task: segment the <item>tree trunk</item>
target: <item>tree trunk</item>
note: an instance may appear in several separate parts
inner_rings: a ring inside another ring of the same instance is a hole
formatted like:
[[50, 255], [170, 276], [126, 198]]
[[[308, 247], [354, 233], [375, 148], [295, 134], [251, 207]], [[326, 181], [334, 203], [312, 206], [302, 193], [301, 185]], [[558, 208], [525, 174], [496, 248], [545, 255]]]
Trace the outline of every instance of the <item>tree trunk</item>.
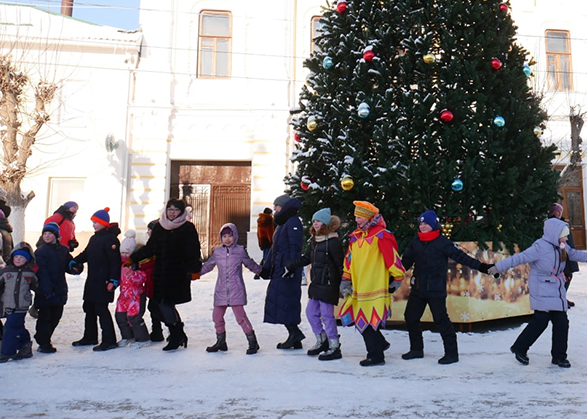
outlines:
[[20, 188], [20, 181], [16, 182], [12, 182], [8, 184], [0, 184], [0, 185], [6, 192], [6, 202], [11, 208], [11, 212], [9, 220], [13, 228], [13, 234], [12, 232], [13, 242], [16, 244], [24, 240], [25, 234], [25, 212], [26, 208], [35, 195], [31, 190], [26, 197], [24, 197]]

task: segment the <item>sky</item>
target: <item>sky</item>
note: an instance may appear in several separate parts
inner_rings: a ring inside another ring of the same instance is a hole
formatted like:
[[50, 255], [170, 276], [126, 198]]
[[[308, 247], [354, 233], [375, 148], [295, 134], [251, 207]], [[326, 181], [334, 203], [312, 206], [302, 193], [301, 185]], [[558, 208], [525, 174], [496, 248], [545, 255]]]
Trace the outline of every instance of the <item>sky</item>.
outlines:
[[[128, 30], [133, 30], [139, 28], [139, 10], [140, 0], [74, 0], [73, 9], [73, 17], [79, 19], [90, 22]], [[58, 13], [60, 13], [62, 0], [6, 0], [5, 3], [11, 3], [31, 5]]]
[[[192, 302], [178, 306], [189, 338], [188, 347], [171, 352], [162, 352], [163, 342], [139, 349], [127, 347], [99, 353], [88, 347], [72, 347], [70, 343], [81, 338], [83, 330], [82, 299], [84, 276], [68, 276], [70, 293], [63, 317], [53, 336], [53, 343], [58, 350], [56, 354], [40, 354], [35, 349], [33, 358], [0, 364], [0, 418], [13, 419], [40, 417], [71, 419], [166, 419], [233, 418], [328, 419], [417, 418], [584, 419], [587, 407], [587, 264], [580, 264], [581, 271], [574, 276], [569, 296], [577, 305], [570, 310], [569, 359], [573, 367], [564, 369], [551, 364], [550, 350], [551, 330], [550, 326], [529, 351], [530, 364], [525, 367], [516, 361], [509, 348], [525, 325], [522, 319], [509, 320], [497, 325], [475, 327], [473, 333], [458, 332], [460, 362], [450, 365], [438, 365], [437, 360], [444, 354], [440, 335], [428, 330], [424, 332], [425, 358], [405, 361], [400, 356], [409, 349], [408, 334], [400, 326], [382, 331], [392, 347], [386, 352], [386, 365], [362, 368], [359, 364], [366, 354], [362, 338], [352, 327], [338, 327], [343, 358], [335, 361], [321, 361], [305, 353], [316, 342], [304, 315], [300, 327], [307, 337], [301, 350], [278, 350], [275, 345], [287, 337], [284, 326], [263, 323], [263, 304], [268, 281], [256, 280], [246, 268], [244, 274], [248, 295], [246, 310], [258, 337], [261, 348], [256, 355], [246, 355], [247, 342], [230, 309], [226, 314], [228, 352], [208, 353], [204, 349], [216, 341], [212, 317], [213, 294], [217, 273], [216, 269], [192, 284]], [[34, 334], [35, 320], [27, 316], [27, 328]], [[307, 286], [303, 288], [305, 308]]]

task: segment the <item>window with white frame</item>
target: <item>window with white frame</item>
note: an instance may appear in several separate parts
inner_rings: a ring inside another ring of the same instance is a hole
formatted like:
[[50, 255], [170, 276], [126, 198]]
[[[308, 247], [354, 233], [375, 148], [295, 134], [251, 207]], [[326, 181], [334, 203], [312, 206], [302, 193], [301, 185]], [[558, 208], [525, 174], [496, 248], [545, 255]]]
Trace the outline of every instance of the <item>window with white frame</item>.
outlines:
[[319, 46], [315, 43], [315, 38], [320, 35], [320, 33], [322, 25], [320, 21], [321, 20], [321, 16], [314, 16], [313, 18], [312, 16], [311, 27], [311, 51], [312, 53], [317, 52], [321, 51], [320, 50]]
[[84, 192], [84, 178], [75, 178], [51, 177], [49, 180], [49, 185], [46, 216], [49, 216], [62, 205], [66, 202], [71, 201], [79, 202], [82, 201]]
[[554, 91], [568, 91], [573, 89], [572, 76], [571, 56], [570, 39], [570, 35], [568, 31], [553, 30], [546, 30], [546, 37], [547, 73], [549, 90]]
[[231, 49], [232, 39], [231, 16], [230, 12], [209, 10], [200, 12], [199, 29], [198, 70], [198, 77], [207, 78], [228, 78], [231, 74]]

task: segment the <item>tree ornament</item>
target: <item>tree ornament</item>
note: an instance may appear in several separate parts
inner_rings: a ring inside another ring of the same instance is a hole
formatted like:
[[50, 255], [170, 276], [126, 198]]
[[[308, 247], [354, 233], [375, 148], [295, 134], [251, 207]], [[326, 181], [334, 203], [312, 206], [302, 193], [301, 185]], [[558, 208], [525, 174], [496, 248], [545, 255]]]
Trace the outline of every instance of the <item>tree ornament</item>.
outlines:
[[367, 46], [363, 51], [363, 57], [366, 62], [371, 62], [375, 56], [375, 54], [373, 51], [371, 46]]
[[499, 59], [494, 57], [493, 59], [492, 57], [491, 63], [492, 67], [494, 70], [498, 70], [502, 67], [502, 63]]
[[502, 127], [505, 125], [505, 120], [501, 115], [500, 117], [499, 115], [494, 118], [493, 122], [496, 126], [501, 128]]
[[534, 135], [538, 137], [540, 137], [542, 135], [543, 131], [541, 127], [540, 126], [536, 126], [533, 130]]
[[347, 7], [347, 2], [344, 0], [338, 0], [337, 5], [337, 11], [339, 14], [343, 14], [346, 11]]
[[452, 190], [456, 192], [458, 192], [462, 191], [464, 185], [463, 184], [462, 180], [461, 180], [457, 178], [455, 179], [454, 179], [451, 185]]
[[509, 8], [506, 3], [500, 3], [499, 8], [500, 12], [507, 13], [509, 12]]
[[349, 191], [353, 189], [354, 187], [354, 180], [349, 176], [345, 176], [341, 181], [341, 186], [344, 191]]
[[526, 76], [529, 77], [532, 75], [532, 70], [530, 66], [528, 65], [524, 65], [523, 67], [523, 71]]
[[364, 102], [362, 102], [358, 107], [357, 113], [359, 117], [363, 119], [367, 118], [370, 114], [370, 108], [368, 104]]
[[330, 69], [334, 64], [333, 59], [330, 57], [328, 56], [324, 58], [323, 63], [323, 68], [328, 69]]
[[305, 191], [307, 191], [309, 189], [309, 185], [313, 182], [312, 181], [309, 176], [302, 176], [300, 184], [300, 187]]
[[308, 130], [313, 131], [317, 128], [318, 124], [318, 123], [317, 119], [313, 116], [310, 116], [307, 121], [307, 125]]
[[294, 135], [294, 140], [299, 143], [301, 140], [301, 139], [300, 135], [296, 132]]
[[440, 114], [440, 118], [443, 123], [448, 123], [452, 121], [454, 117], [454, 116], [452, 112], [446, 109], [443, 109]]
[[432, 64], [436, 61], [436, 57], [432, 54], [427, 54], [423, 56], [423, 60], [425, 64]]

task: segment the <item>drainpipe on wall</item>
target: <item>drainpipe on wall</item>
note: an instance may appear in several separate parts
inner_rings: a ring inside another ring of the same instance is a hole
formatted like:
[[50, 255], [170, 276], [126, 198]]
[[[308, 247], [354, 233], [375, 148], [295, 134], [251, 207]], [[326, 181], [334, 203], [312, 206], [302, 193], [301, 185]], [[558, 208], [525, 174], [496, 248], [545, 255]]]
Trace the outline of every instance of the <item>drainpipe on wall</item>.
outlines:
[[72, 17], [73, 7], [74, 0], [62, 0], [61, 7], [61, 14], [67, 16]]

